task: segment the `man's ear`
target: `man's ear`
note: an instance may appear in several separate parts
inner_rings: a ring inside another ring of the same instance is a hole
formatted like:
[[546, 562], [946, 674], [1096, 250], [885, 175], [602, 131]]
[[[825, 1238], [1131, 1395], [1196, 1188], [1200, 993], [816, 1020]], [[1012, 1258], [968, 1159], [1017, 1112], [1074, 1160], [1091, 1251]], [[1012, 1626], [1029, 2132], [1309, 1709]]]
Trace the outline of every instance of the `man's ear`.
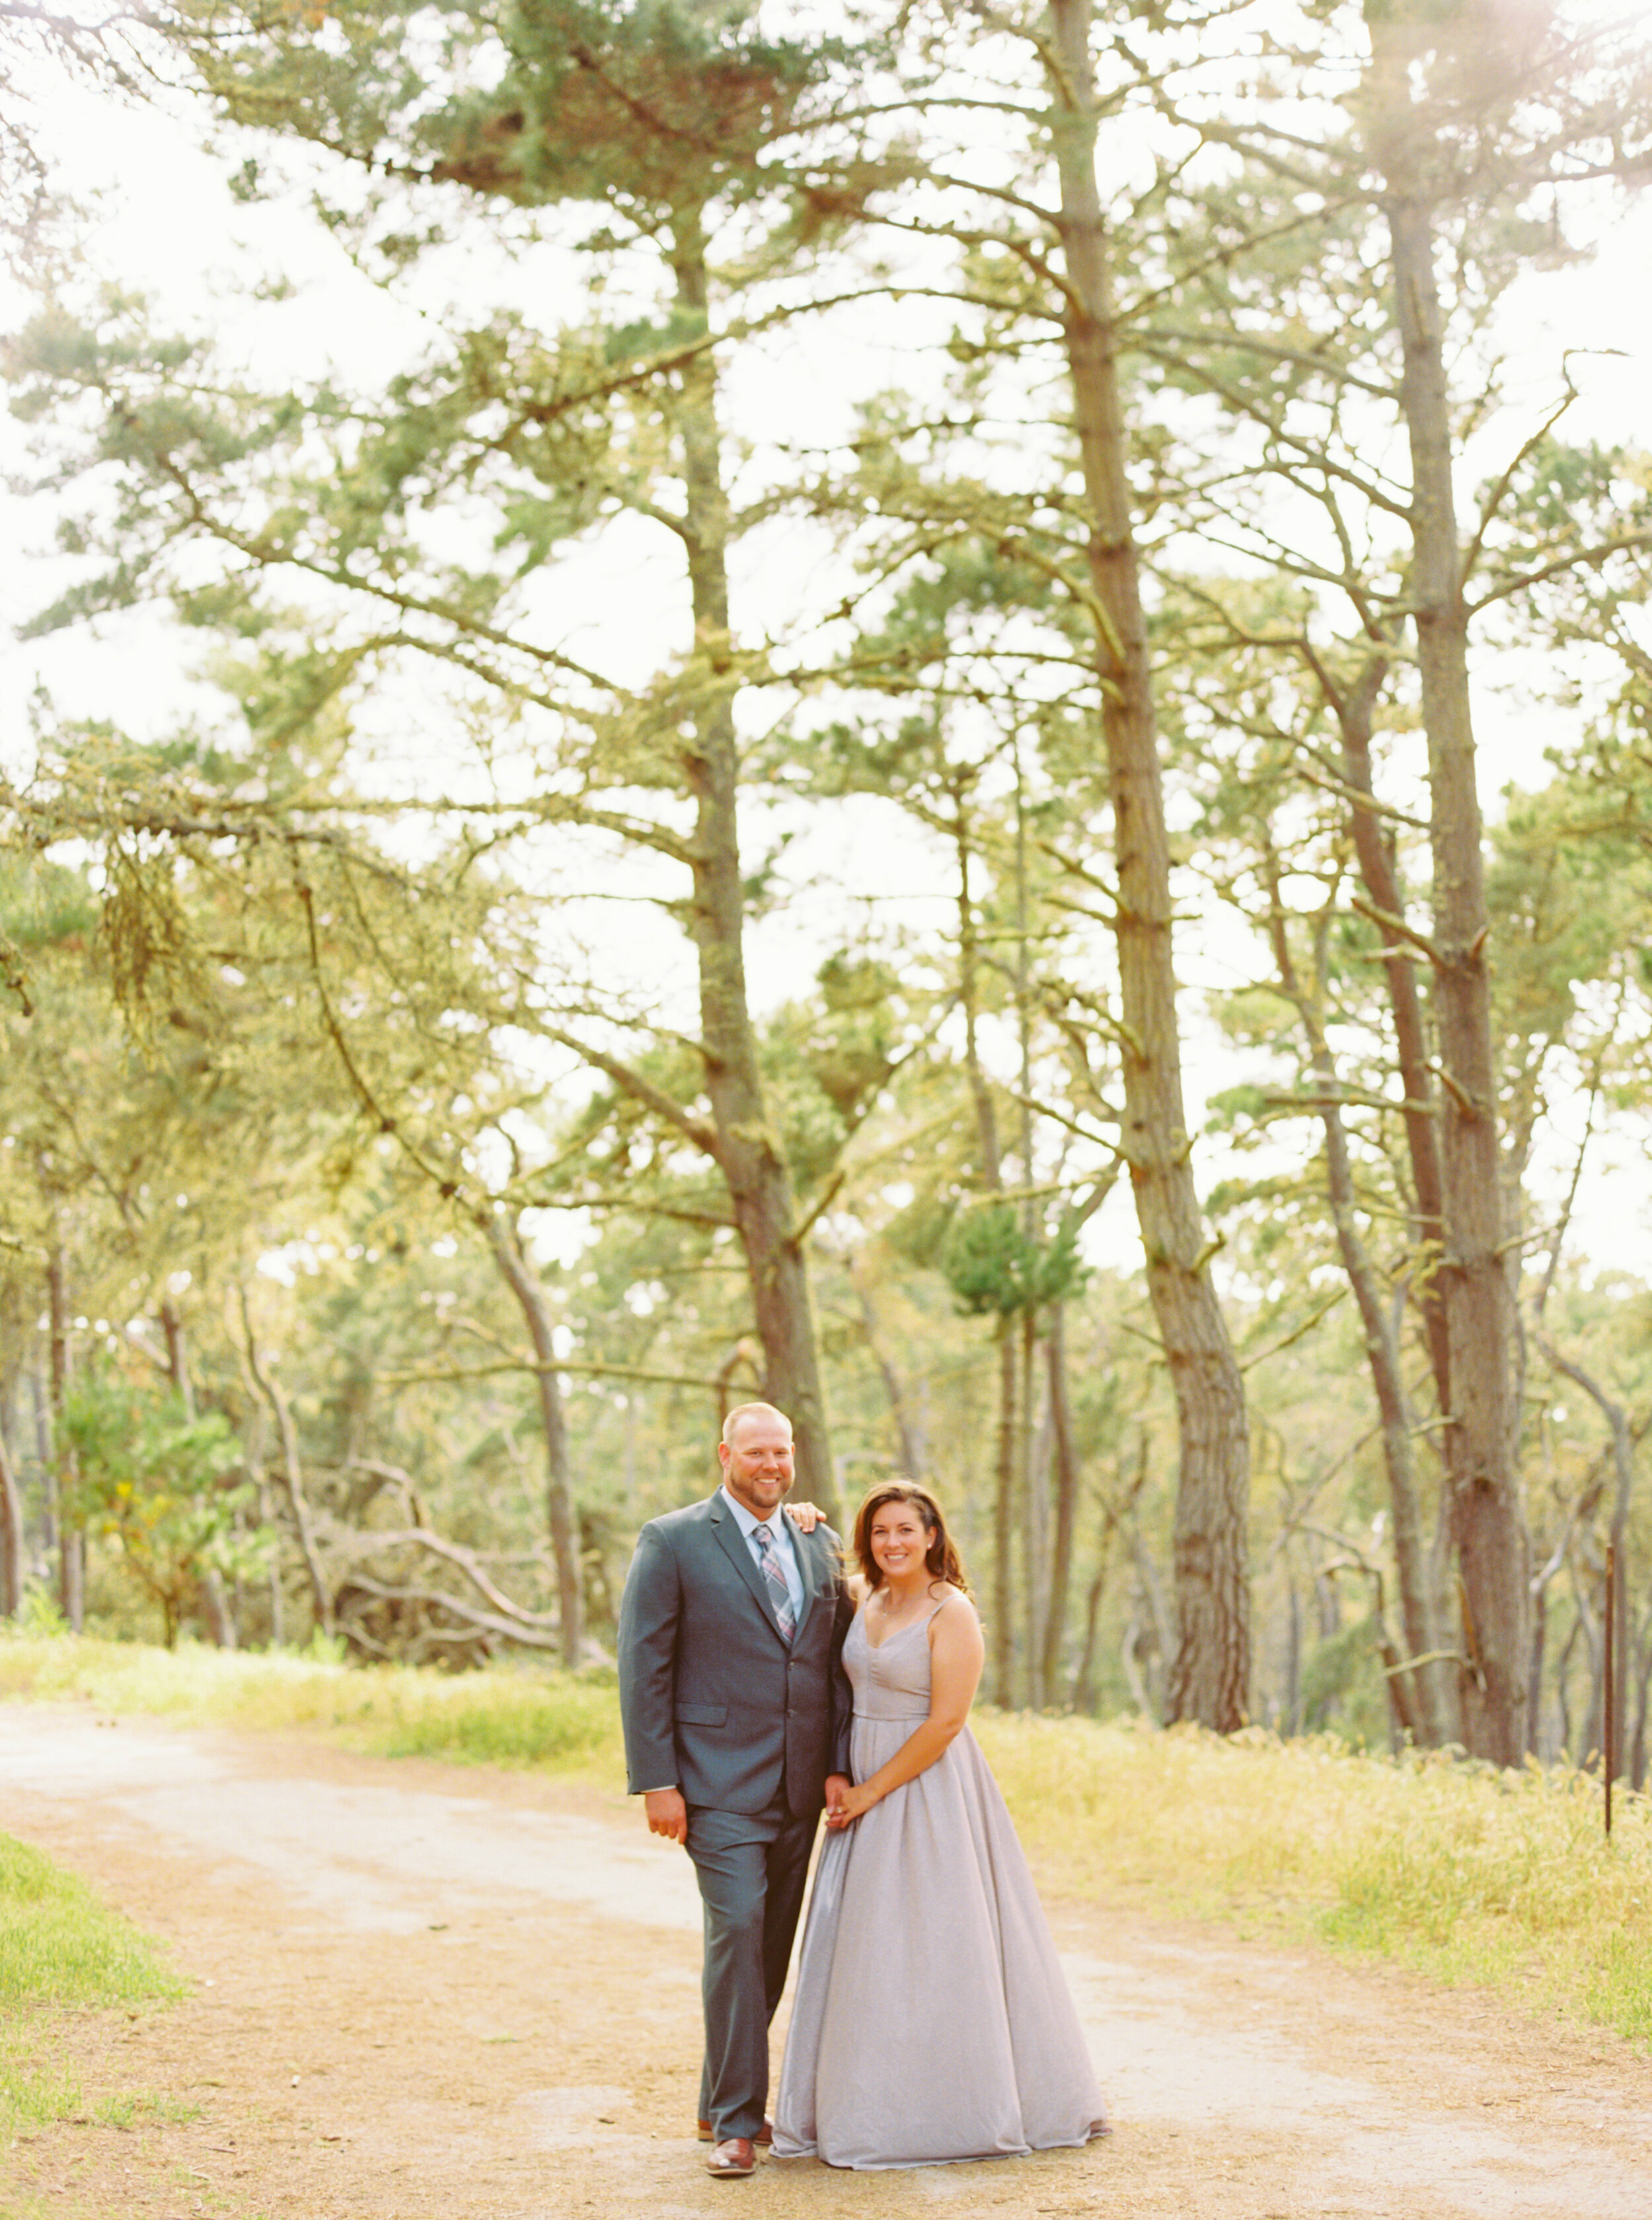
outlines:
[[728, 1469], [730, 1459], [729, 1447], [726, 1444], [720, 1441], [717, 1446], [718, 1457], [720, 1469], [726, 1474]]

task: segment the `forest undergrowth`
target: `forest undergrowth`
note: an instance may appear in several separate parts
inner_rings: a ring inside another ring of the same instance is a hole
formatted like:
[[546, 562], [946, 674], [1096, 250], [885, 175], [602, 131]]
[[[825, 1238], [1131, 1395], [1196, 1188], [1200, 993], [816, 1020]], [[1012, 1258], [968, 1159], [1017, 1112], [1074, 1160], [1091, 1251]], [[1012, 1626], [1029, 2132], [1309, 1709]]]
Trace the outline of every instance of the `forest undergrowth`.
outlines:
[[[1624, 1793], [1616, 1798], [1613, 1839], [1604, 1839], [1599, 1780], [1563, 1767], [1506, 1772], [1438, 1752], [1372, 1755], [1329, 1737], [1284, 1740], [1257, 1728], [1225, 1738], [1194, 1730], [982, 1711], [973, 1720], [1050, 1897], [1100, 1900], [1227, 1926], [1252, 1939], [1321, 1945], [1347, 1957], [1391, 1963], [1452, 1986], [1484, 1986], [1527, 2011], [1604, 2025], [1641, 2046], [1652, 2040], [1652, 1800]], [[314, 1730], [359, 1752], [525, 1767], [613, 1789], [623, 1775], [617, 1705], [611, 1677], [498, 1668], [448, 1677], [407, 1668], [346, 1668], [318, 1643], [309, 1654], [230, 1654], [187, 1644], [175, 1652], [119, 1643], [0, 1636], [0, 1700], [67, 1702], [250, 1729]]]

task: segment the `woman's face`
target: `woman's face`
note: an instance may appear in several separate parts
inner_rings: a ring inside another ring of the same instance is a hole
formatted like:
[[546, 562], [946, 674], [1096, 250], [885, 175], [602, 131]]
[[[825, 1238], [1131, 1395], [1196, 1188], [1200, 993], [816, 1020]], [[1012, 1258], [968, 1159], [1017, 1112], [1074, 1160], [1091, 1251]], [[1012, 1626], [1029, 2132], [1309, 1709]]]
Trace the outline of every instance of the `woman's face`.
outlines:
[[897, 1581], [922, 1569], [932, 1536], [916, 1507], [909, 1503], [896, 1501], [881, 1506], [871, 1520], [869, 1538], [874, 1562], [886, 1579]]

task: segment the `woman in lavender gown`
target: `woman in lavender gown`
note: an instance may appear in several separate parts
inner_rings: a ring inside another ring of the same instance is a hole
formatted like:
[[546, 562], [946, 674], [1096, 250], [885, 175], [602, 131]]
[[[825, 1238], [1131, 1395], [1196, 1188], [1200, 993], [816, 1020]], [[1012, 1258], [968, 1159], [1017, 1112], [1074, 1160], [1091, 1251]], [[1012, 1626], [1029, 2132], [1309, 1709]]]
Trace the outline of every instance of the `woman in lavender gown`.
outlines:
[[1106, 2130], [1101, 2101], [1077, 2019], [1028, 1870], [1000, 1792], [966, 1722], [984, 1659], [980, 1624], [939, 1506], [926, 1489], [901, 1481], [875, 1487], [857, 1517], [852, 1543], [866, 1590], [842, 1653], [855, 1692], [851, 1788], [832, 1812], [810, 1904], [776, 2114], [774, 2154], [864, 2170], [915, 2166], [1080, 2145]]

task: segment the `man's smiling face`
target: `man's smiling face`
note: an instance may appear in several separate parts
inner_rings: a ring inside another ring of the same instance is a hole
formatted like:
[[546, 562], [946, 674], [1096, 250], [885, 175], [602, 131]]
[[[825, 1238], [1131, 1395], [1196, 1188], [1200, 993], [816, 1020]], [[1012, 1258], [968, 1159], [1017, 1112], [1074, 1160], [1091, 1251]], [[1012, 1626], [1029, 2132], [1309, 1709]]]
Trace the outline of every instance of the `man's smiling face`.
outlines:
[[767, 1520], [778, 1508], [794, 1482], [793, 1432], [789, 1422], [778, 1413], [751, 1412], [738, 1419], [731, 1442], [719, 1444], [719, 1456], [726, 1485], [731, 1495], [760, 1520]]

